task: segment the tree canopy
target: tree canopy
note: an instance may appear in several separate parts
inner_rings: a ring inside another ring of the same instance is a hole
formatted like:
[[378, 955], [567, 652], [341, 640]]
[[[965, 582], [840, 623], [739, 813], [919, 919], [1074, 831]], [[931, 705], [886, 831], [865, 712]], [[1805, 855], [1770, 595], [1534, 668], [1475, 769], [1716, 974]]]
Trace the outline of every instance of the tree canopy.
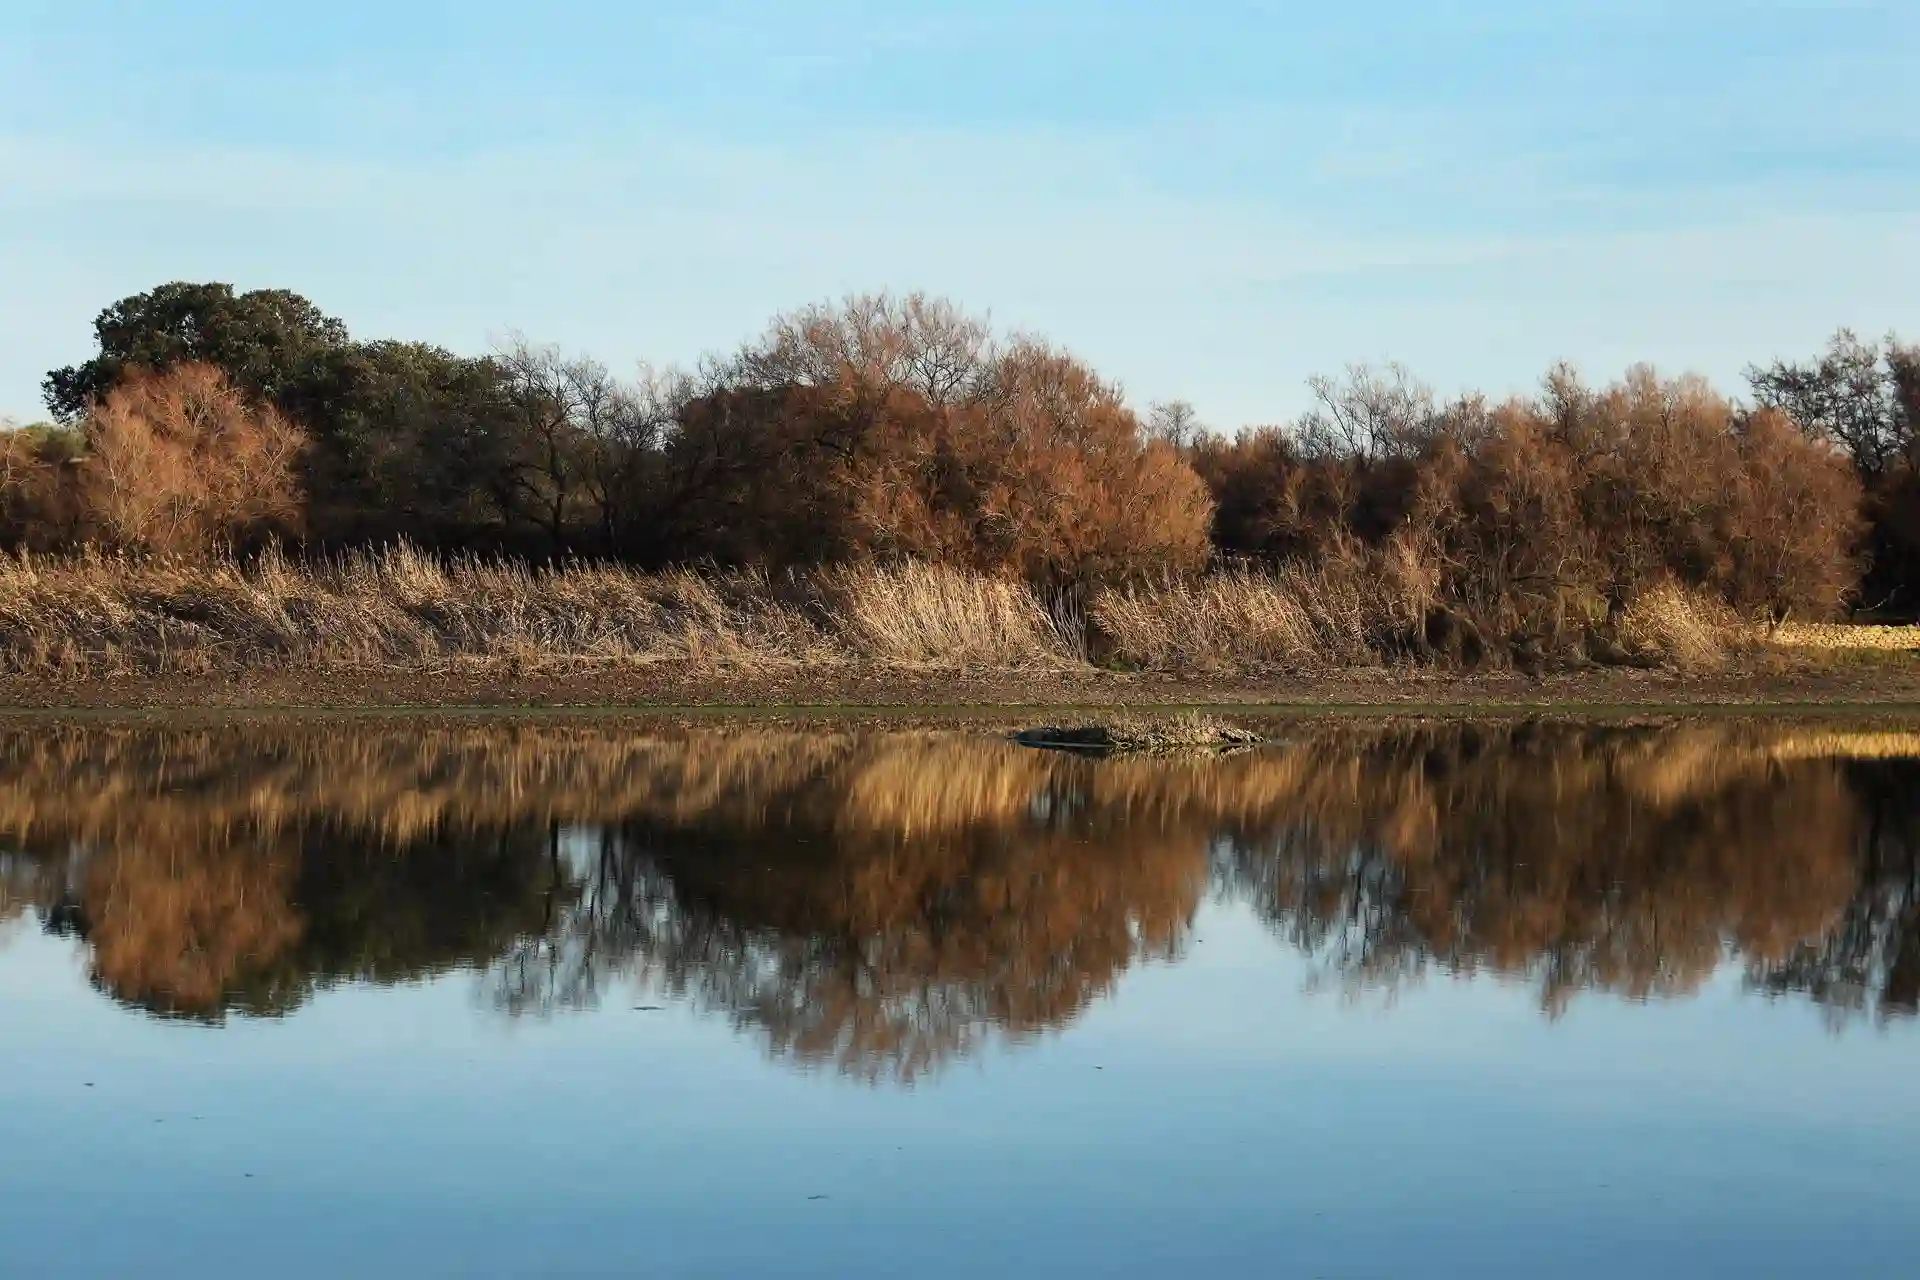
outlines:
[[77, 422], [132, 369], [163, 370], [179, 363], [205, 363], [222, 369], [240, 387], [259, 397], [275, 401], [307, 375], [316, 356], [348, 341], [346, 326], [295, 292], [273, 289], [236, 293], [229, 284], [173, 282], [121, 300], [101, 312], [93, 325], [100, 352], [85, 362], [49, 372], [44, 383], [48, 407], [61, 422]]
[[[1920, 597], [1920, 347], [1863, 342], [1843, 330], [1816, 361], [1751, 370], [1757, 408], [1728, 399], [1696, 377], [1663, 378], [1644, 368], [1599, 388], [1558, 367], [1533, 396], [1496, 404], [1470, 394], [1444, 400], [1398, 365], [1312, 380], [1315, 405], [1295, 421], [1229, 438], [1204, 429], [1190, 404], [1166, 400], [1137, 415], [1119, 386], [1067, 351], [922, 295], [868, 294], [779, 315], [761, 335], [694, 368], [617, 373], [597, 361], [517, 338], [479, 356], [412, 341], [360, 338], [298, 293], [176, 281], [113, 303], [95, 320], [96, 354], [46, 376], [47, 403], [70, 434], [10, 434], [0, 486], [0, 535], [9, 545], [62, 546], [100, 523], [42, 491], [103, 436], [104, 412], [117, 388], [183, 368], [207, 368], [300, 431], [301, 519], [281, 522], [321, 549], [407, 540], [429, 549], [771, 568], [919, 559], [1056, 586], [1189, 573], [1233, 557], [1312, 567], [1339, 562], [1504, 639], [1558, 641], [1669, 581], [1715, 593], [1744, 612], [1828, 613], [1863, 597]], [[216, 449], [201, 456], [211, 485], [228, 461]]]

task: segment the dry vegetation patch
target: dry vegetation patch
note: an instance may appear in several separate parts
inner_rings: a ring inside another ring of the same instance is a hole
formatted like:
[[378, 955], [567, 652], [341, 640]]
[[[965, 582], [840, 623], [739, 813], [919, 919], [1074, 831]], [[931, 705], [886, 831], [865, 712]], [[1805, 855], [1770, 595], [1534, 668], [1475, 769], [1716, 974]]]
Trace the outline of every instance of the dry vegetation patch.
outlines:
[[1649, 655], [1685, 672], [1709, 672], [1723, 667], [1732, 653], [1751, 646], [1753, 631], [1725, 603], [1704, 593], [1692, 591], [1664, 582], [1630, 605], [1621, 621], [1622, 638], [1630, 650]]
[[[645, 571], [593, 563], [546, 567], [472, 557], [440, 558], [402, 546], [301, 563], [272, 552], [246, 560], [102, 554], [0, 556], [0, 672], [93, 679], [287, 669], [440, 670], [475, 662], [525, 672], [594, 664], [676, 664], [691, 670], [784, 670], [804, 666], [981, 671], [1086, 671], [1097, 645], [1101, 659], [1170, 673], [1326, 671], [1418, 662], [1444, 670], [1463, 660], [1460, 651], [1417, 650], [1416, 603], [1377, 583], [1366, 585], [1346, 566], [1167, 580], [1095, 593], [1084, 616], [1018, 580], [932, 565], [867, 566], [799, 573]], [[1636, 601], [1623, 618], [1622, 640], [1649, 663], [1691, 672], [1712, 670], [1749, 643], [1749, 628], [1706, 596], [1661, 588]]]
[[1778, 648], [1812, 650], [1867, 650], [1889, 652], [1920, 652], [1920, 625], [1879, 625], [1836, 623], [1785, 623], [1774, 632], [1771, 642]]

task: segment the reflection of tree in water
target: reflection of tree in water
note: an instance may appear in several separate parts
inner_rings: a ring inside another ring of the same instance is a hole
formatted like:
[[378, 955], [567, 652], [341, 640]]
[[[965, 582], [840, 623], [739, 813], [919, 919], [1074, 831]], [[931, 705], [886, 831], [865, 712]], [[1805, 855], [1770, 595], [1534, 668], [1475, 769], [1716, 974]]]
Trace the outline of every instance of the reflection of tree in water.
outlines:
[[1825, 934], [1855, 888], [1856, 803], [1835, 765], [1821, 760], [1784, 763], [1713, 737], [1529, 726], [1506, 730], [1458, 726], [1307, 746], [1311, 783], [1268, 825], [1233, 832], [1224, 877], [1288, 937], [1345, 982], [1388, 985], [1435, 966], [1450, 972], [1496, 971], [1537, 981], [1549, 1012], [1589, 987], [1641, 998], [1692, 991], [1733, 951], [1752, 964], [1774, 964], [1804, 940]]
[[[912, 752], [939, 775], [904, 770], [884, 753], [838, 761], [748, 805], [692, 823], [637, 819], [593, 833], [577, 844], [578, 894], [560, 929], [524, 943], [498, 968], [497, 999], [513, 1012], [593, 1001], [611, 974], [631, 979], [729, 1015], [766, 1036], [774, 1053], [864, 1076], [914, 1077], [998, 1034], [1019, 1041], [1068, 1023], [1138, 961], [1176, 955], [1206, 880], [1203, 829], [1144, 829], [1086, 809], [1077, 779], [1093, 768], [1088, 762], [1026, 755], [1002, 744], [955, 741], [944, 750]], [[887, 795], [886, 771], [908, 784], [938, 776], [984, 802], [969, 808], [914, 803], [911, 790]]]
[[1858, 804], [1863, 832], [1858, 883], [1835, 927], [1802, 940], [1776, 963], [1752, 965], [1750, 978], [1758, 989], [1776, 994], [1799, 992], [1812, 996], [1837, 1021], [1856, 1013], [1869, 1013], [1881, 1021], [1920, 1013], [1920, 760], [1850, 761], [1843, 769]]
[[481, 838], [440, 830], [423, 832], [400, 851], [349, 828], [324, 827], [290, 831], [228, 830], [217, 833], [124, 831], [101, 846], [72, 851], [73, 886], [50, 901], [48, 926], [86, 941], [95, 985], [123, 1002], [175, 1017], [217, 1018], [228, 1012], [273, 1016], [297, 1008], [317, 989], [354, 980], [384, 983], [416, 980], [457, 967], [484, 965], [529, 929], [539, 928], [548, 886], [544, 841], [515, 843], [507, 834]]
[[[1138, 959], [1174, 955], [1206, 879], [1203, 830], [1139, 831], [1112, 813], [1088, 820], [1077, 789], [1092, 765], [970, 738], [730, 738], [624, 743], [564, 736], [531, 744], [518, 734], [497, 749], [527, 757], [512, 767], [468, 740], [427, 756], [401, 749], [372, 752], [387, 770], [416, 777], [404, 786], [381, 774], [350, 788], [339, 780], [369, 758], [363, 739], [294, 769], [285, 743], [202, 754], [190, 783], [153, 743], [109, 742], [114, 751], [171, 779], [153, 795], [122, 784], [116, 805], [73, 797], [62, 812], [58, 776], [0, 777], [0, 823], [64, 849], [63, 893], [41, 893], [46, 920], [87, 940], [97, 983], [119, 998], [159, 1013], [283, 1012], [330, 981], [398, 981], [457, 967], [493, 967], [493, 990], [511, 1013], [591, 1003], [609, 977], [653, 981], [762, 1030], [779, 1052], [868, 1074], [915, 1074], [999, 1031], [1019, 1039], [1065, 1023]], [[455, 782], [464, 769], [490, 785], [471, 796]], [[407, 817], [398, 831], [368, 794]]]
[[485, 971], [489, 1000], [512, 1015], [594, 1004], [612, 983], [639, 982], [727, 1015], [784, 1057], [873, 1077], [911, 1078], [998, 1035], [1019, 1041], [1067, 1024], [1139, 961], [1178, 955], [1211, 868], [1216, 893], [1243, 898], [1338, 982], [1394, 983], [1431, 969], [1526, 976], [1552, 1011], [1587, 987], [1639, 998], [1689, 991], [1730, 958], [1764, 991], [1803, 992], [1833, 1009], [1911, 1014], [1920, 988], [1920, 762], [1862, 759], [1856, 739], [1723, 727], [1454, 726], [1334, 730], [1227, 759], [1088, 759], [1021, 750], [983, 737], [928, 734], [645, 733], [577, 728], [190, 731], [70, 729], [39, 736], [0, 734], [0, 923], [24, 910], [85, 940], [96, 984], [128, 1004], [187, 1017], [282, 1013], [333, 982], [400, 982], [457, 969]]
[[414, 814], [399, 804], [405, 828], [385, 830], [342, 814], [355, 811], [319, 785], [355, 738], [318, 746], [306, 736], [245, 732], [64, 729], [0, 736], [0, 848], [0, 906], [35, 909], [49, 930], [85, 940], [93, 983], [122, 1002], [167, 1016], [217, 1019], [232, 1011], [267, 1016], [296, 1008], [318, 987], [344, 982], [412, 980], [457, 966], [484, 964], [539, 920], [551, 879], [545, 841], [519, 848], [503, 835], [462, 832], [441, 813]]

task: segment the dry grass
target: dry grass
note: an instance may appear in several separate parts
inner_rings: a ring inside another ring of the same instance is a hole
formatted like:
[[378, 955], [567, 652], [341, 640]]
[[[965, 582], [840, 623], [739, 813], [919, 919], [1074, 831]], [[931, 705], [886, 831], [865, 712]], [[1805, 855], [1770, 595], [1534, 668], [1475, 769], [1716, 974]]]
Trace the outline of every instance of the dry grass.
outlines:
[[1732, 653], [1752, 643], [1752, 629], [1741, 622], [1732, 610], [1719, 600], [1669, 583], [1658, 586], [1630, 605], [1622, 622], [1622, 638], [1630, 650], [1661, 660], [1683, 672], [1708, 672], [1723, 668]]
[[[1192, 671], [1354, 668], [1399, 658], [1421, 604], [1391, 579], [1340, 568], [1225, 574], [1096, 592], [1083, 619], [1016, 582], [932, 566], [842, 569], [780, 578], [683, 570], [655, 573], [588, 564], [549, 569], [475, 558], [441, 560], [403, 546], [309, 563], [276, 556], [200, 561], [87, 553], [66, 557], [0, 556], [0, 671], [68, 679], [285, 669], [438, 670], [469, 662], [525, 670], [594, 663], [677, 663], [733, 669], [773, 669], [811, 664], [1054, 671], [1088, 664], [1089, 633], [1100, 636], [1108, 656], [1149, 670]], [[1711, 670], [1738, 643], [1741, 629], [1726, 611], [1695, 596], [1668, 589], [1645, 598], [1628, 617], [1634, 648], [1686, 670]]]
[[1408, 544], [1397, 539], [1375, 552], [1346, 546], [1311, 566], [1296, 561], [1262, 573], [1240, 570], [1097, 593], [1090, 616], [1117, 660], [1148, 669], [1346, 669], [1374, 666], [1409, 655], [1436, 599], [1433, 566]]
[[1860, 625], [1841, 623], [1785, 623], [1776, 630], [1771, 639], [1772, 644], [1780, 648], [1831, 651], [1850, 651], [1911, 652], [1920, 651], [1920, 626]]
[[1372, 619], [1360, 594], [1329, 576], [1311, 577], [1295, 570], [1272, 575], [1229, 573], [1188, 581], [1175, 580], [1144, 587], [1102, 591], [1095, 596], [1090, 613], [1119, 660], [1150, 669], [1259, 667], [1270, 665], [1304, 667], [1372, 665], [1378, 659], [1368, 641]]
[[974, 665], [1002, 668], [1055, 667], [1075, 661], [1079, 640], [1064, 633], [1033, 591], [1018, 582], [973, 574], [944, 566], [916, 563], [888, 572], [859, 569], [837, 572], [827, 578], [837, 632], [863, 657], [893, 662]]
[[205, 671], [262, 666], [409, 667], [476, 659], [535, 665], [549, 661], [682, 661], [746, 665], [836, 660], [847, 655], [804, 609], [785, 602], [765, 579], [675, 572], [651, 576], [592, 565], [542, 571], [511, 562], [469, 559], [443, 562], [403, 547], [299, 566], [272, 555], [244, 565], [110, 557], [0, 559], [0, 665], [13, 671], [82, 676]]

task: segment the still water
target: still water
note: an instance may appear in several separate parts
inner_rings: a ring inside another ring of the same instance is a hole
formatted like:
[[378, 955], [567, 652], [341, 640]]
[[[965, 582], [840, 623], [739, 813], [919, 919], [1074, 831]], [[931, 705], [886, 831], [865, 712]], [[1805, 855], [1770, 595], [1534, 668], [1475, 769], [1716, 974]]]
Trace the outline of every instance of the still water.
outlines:
[[987, 734], [539, 725], [269, 724], [161, 728], [38, 724], [0, 731], [0, 1276], [1242, 1275], [1355, 1276], [1914, 1276], [1920, 1260], [1920, 735], [1752, 725], [1291, 727], [1276, 744], [1224, 757], [1097, 759], [1024, 749]]

